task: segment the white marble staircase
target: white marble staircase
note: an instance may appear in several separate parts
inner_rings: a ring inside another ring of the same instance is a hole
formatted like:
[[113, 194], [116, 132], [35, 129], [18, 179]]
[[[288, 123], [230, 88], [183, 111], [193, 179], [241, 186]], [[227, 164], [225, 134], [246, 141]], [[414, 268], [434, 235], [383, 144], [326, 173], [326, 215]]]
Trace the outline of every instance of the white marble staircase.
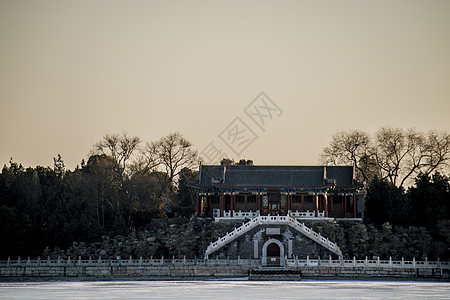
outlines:
[[215, 242], [210, 244], [207, 248], [205, 255], [206, 258], [213, 253], [222, 247], [256, 227], [262, 225], [287, 225], [291, 227], [325, 248], [335, 254], [342, 257], [342, 253], [337, 244], [332, 242], [327, 238], [323, 237], [320, 233], [316, 233], [310, 228], [299, 222], [295, 219], [289, 216], [258, 216], [248, 222], [228, 233], [224, 236], [220, 238]]

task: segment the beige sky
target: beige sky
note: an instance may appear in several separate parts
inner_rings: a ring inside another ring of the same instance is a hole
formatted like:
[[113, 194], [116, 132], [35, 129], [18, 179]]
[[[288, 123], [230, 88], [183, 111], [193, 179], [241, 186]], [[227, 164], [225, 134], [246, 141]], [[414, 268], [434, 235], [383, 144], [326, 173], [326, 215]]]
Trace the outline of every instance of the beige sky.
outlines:
[[[238, 158], [219, 136], [237, 116], [259, 137], [242, 150], [239, 156], [253, 159], [256, 164], [317, 164], [321, 149], [329, 143], [331, 135], [338, 130], [359, 129], [372, 133], [381, 126], [415, 127], [423, 132], [432, 129], [450, 130], [450, 1], [142, 1], [33, 1], [0, 1], [0, 165], [8, 163], [10, 157], [26, 166], [53, 165], [52, 158], [60, 153], [70, 169], [88, 155], [91, 146], [106, 134], [126, 131], [148, 142], [178, 130], [201, 151], [211, 142], [234, 158]], [[266, 121], [264, 132], [243, 111], [263, 90], [283, 112]]]

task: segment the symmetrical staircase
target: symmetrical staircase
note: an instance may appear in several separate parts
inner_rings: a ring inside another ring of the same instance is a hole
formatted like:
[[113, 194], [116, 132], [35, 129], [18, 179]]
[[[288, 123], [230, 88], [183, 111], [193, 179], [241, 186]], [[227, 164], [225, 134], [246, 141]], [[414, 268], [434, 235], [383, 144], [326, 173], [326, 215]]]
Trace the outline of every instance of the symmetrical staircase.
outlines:
[[336, 243], [331, 242], [328, 238], [323, 237], [320, 233], [316, 233], [310, 228], [299, 222], [295, 219], [289, 216], [259, 216], [235, 229], [208, 246], [204, 256], [207, 257], [211, 254], [232, 241], [258, 226], [263, 225], [287, 225], [291, 227], [325, 248], [339, 256], [342, 256], [342, 252]]

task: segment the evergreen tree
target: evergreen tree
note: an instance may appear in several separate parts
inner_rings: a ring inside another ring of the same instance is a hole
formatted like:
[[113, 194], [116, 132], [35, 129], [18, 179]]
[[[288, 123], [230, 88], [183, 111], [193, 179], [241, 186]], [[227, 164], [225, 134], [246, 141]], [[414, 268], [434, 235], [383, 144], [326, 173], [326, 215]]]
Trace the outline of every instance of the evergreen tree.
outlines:
[[416, 225], [430, 227], [428, 228], [434, 227], [439, 220], [450, 219], [450, 187], [449, 178], [439, 173], [432, 175], [420, 174], [416, 179], [415, 187], [411, 187], [408, 192], [411, 201], [412, 211], [412, 220]]
[[386, 180], [375, 178], [370, 183], [367, 189], [366, 205], [365, 216], [367, 221], [379, 224], [386, 222], [397, 225], [407, 225], [409, 221], [410, 205], [409, 200], [403, 189], [394, 185]]

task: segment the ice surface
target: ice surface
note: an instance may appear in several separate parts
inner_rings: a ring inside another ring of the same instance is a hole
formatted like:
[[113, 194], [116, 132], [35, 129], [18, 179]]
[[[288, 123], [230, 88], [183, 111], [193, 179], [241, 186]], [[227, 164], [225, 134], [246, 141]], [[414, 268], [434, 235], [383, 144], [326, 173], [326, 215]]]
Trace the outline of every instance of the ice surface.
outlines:
[[0, 283], [0, 299], [128, 299], [272, 299], [360, 299], [450, 299], [450, 283], [433, 282], [357, 281], [316, 281], [282, 282], [225, 281], [111, 281], [109, 282], [38, 282], [16, 283]]

